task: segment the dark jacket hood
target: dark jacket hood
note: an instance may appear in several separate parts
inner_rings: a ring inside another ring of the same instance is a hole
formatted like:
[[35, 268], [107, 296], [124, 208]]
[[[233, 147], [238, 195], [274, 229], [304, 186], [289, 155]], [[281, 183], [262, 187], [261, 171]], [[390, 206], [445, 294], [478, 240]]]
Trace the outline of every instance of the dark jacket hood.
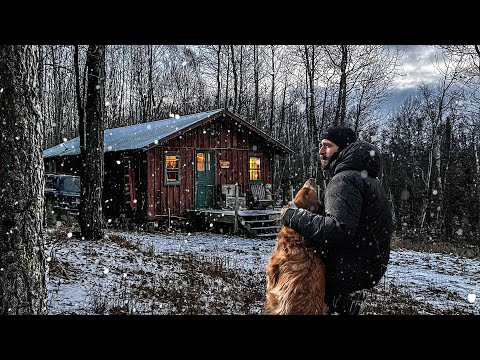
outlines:
[[331, 165], [329, 170], [334, 174], [347, 170], [367, 171], [370, 177], [380, 177], [382, 170], [382, 157], [379, 149], [375, 146], [363, 140], [357, 140], [342, 150], [336, 159]]

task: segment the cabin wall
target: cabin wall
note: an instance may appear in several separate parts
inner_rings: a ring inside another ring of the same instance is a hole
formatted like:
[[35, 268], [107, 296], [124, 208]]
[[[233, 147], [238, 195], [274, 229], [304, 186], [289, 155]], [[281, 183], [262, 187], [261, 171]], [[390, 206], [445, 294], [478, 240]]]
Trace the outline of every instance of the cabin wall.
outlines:
[[[130, 151], [128, 152], [110, 152], [105, 154], [103, 195], [104, 201], [104, 214], [106, 219], [111, 218], [115, 218], [123, 214], [128, 218], [136, 218], [140, 219], [145, 217], [147, 206], [146, 202], [147, 188], [147, 155], [142, 151], [135, 152]], [[130, 199], [125, 187], [128, 182], [128, 160], [134, 175], [134, 184], [136, 196], [136, 209], [132, 210], [129, 203]]]
[[[147, 202], [148, 206], [147, 219], [153, 219], [159, 215], [168, 215], [168, 208], [171, 215], [182, 215], [189, 209], [195, 209], [195, 150], [215, 150], [215, 162], [216, 202], [219, 202], [219, 190], [222, 185], [239, 183], [241, 192], [246, 193], [247, 197], [247, 204], [251, 201], [250, 196], [248, 164], [249, 156], [260, 156], [262, 160], [262, 167], [263, 183], [273, 183], [273, 154], [266, 141], [244, 126], [221, 117], [213, 121], [200, 126], [148, 150], [148, 191]], [[163, 161], [165, 152], [180, 153], [181, 181], [179, 185], [165, 185], [165, 178]], [[226, 160], [230, 162], [230, 168], [221, 168], [219, 160]]]
[[[105, 153], [104, 169], [103, 196], [103, 212], [105, 220], [117, 218], [122, 214], [128, 218], [145, 218], [147, 211], [147, 156], [145, 152], [141, 151], [123, 151], [121, 152], [111, 152]], [[80, 176], [80, 156], [69, 156], [44, 159], [45, 173], [62, 173]], [[132, 210], [127, 202], [129, 196], [125, 192], [125, 182], [129, 180], [125, 178], [125, 168], [128, 164], [127, 159], [130, 159], [134, 174], [134, 182], [137, 198], [137, 204], [135, 212]]]

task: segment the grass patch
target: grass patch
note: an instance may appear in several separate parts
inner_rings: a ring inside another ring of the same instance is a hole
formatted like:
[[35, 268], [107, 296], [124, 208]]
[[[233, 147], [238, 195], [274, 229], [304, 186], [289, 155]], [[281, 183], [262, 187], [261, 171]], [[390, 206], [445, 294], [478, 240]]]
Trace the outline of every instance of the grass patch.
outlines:
[[438, 240], [423, 240], [416, 238], [412, 238], [393, 236], [391, 243], [391, 249], [404, 249], [427, 252], [434, 252], [446, 254], [454, 254], [472, 259], [480, 259], [480, 246], [473, 245], [469, 243], [460, 241], [454, 242], [449, 242]]

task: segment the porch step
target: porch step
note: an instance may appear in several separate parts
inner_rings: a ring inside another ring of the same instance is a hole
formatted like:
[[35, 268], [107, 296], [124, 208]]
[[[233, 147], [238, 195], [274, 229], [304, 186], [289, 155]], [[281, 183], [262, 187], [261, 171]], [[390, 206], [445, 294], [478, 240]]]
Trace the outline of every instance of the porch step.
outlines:
[[[256, 210], [244, 210], [238, 211], [238, 229], [246, 236], [265, 240], [275, 238], [281, 229], [279, 221], [280, 210]], [[203, 210], [191, 210], [187, 215], [193, 227], [207, 229], [213, 232], [217, 227], [223, 230], [226, 226], [234, 228], [234, 211], [228, 210], [220, 210], [207, 209]]]
[[275, 237], [279, 234], [277, 233], [265, 233], [261, 234], [257, 234], [256, 236], [262, 238], [277, 238]]
[[274, 225], [276, 226], [272, 226], [256, 227], [251, 227], [251, 229], [256, 231], [261, 230], [267, 230], [274, 229], [279, 231], [280, 230], [280, 226], [278, 226]]
[[278, 214], [273, 216], [263, 216], [259, 214], [254, 218], [250, 218], [241, 222], [243, 226], [249, 236], [254, 237], [265, 239], [270, 238], [275, 238], [281, 228], [278, 222]]
[[252, 224], [258, 223], [262, 223], [275, 221], [277, 220], [266, 219], [268, 220], [263, 219], [265, 220], [246, 220], [243, 222], [248, 223], [254, 223]]

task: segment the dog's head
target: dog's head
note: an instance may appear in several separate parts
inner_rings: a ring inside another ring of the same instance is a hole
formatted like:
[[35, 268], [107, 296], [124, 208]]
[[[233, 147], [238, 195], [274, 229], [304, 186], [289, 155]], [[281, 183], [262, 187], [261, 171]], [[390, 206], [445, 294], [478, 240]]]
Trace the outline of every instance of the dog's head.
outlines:
[[297, 207], [307, 209], [315, 213], [320, 213], [322, 206], [318, 199], [316, 182], [314, 178], [309, 178], [305, 183], [302, 188], [298, 191], [294, 199], [294, 202]]

